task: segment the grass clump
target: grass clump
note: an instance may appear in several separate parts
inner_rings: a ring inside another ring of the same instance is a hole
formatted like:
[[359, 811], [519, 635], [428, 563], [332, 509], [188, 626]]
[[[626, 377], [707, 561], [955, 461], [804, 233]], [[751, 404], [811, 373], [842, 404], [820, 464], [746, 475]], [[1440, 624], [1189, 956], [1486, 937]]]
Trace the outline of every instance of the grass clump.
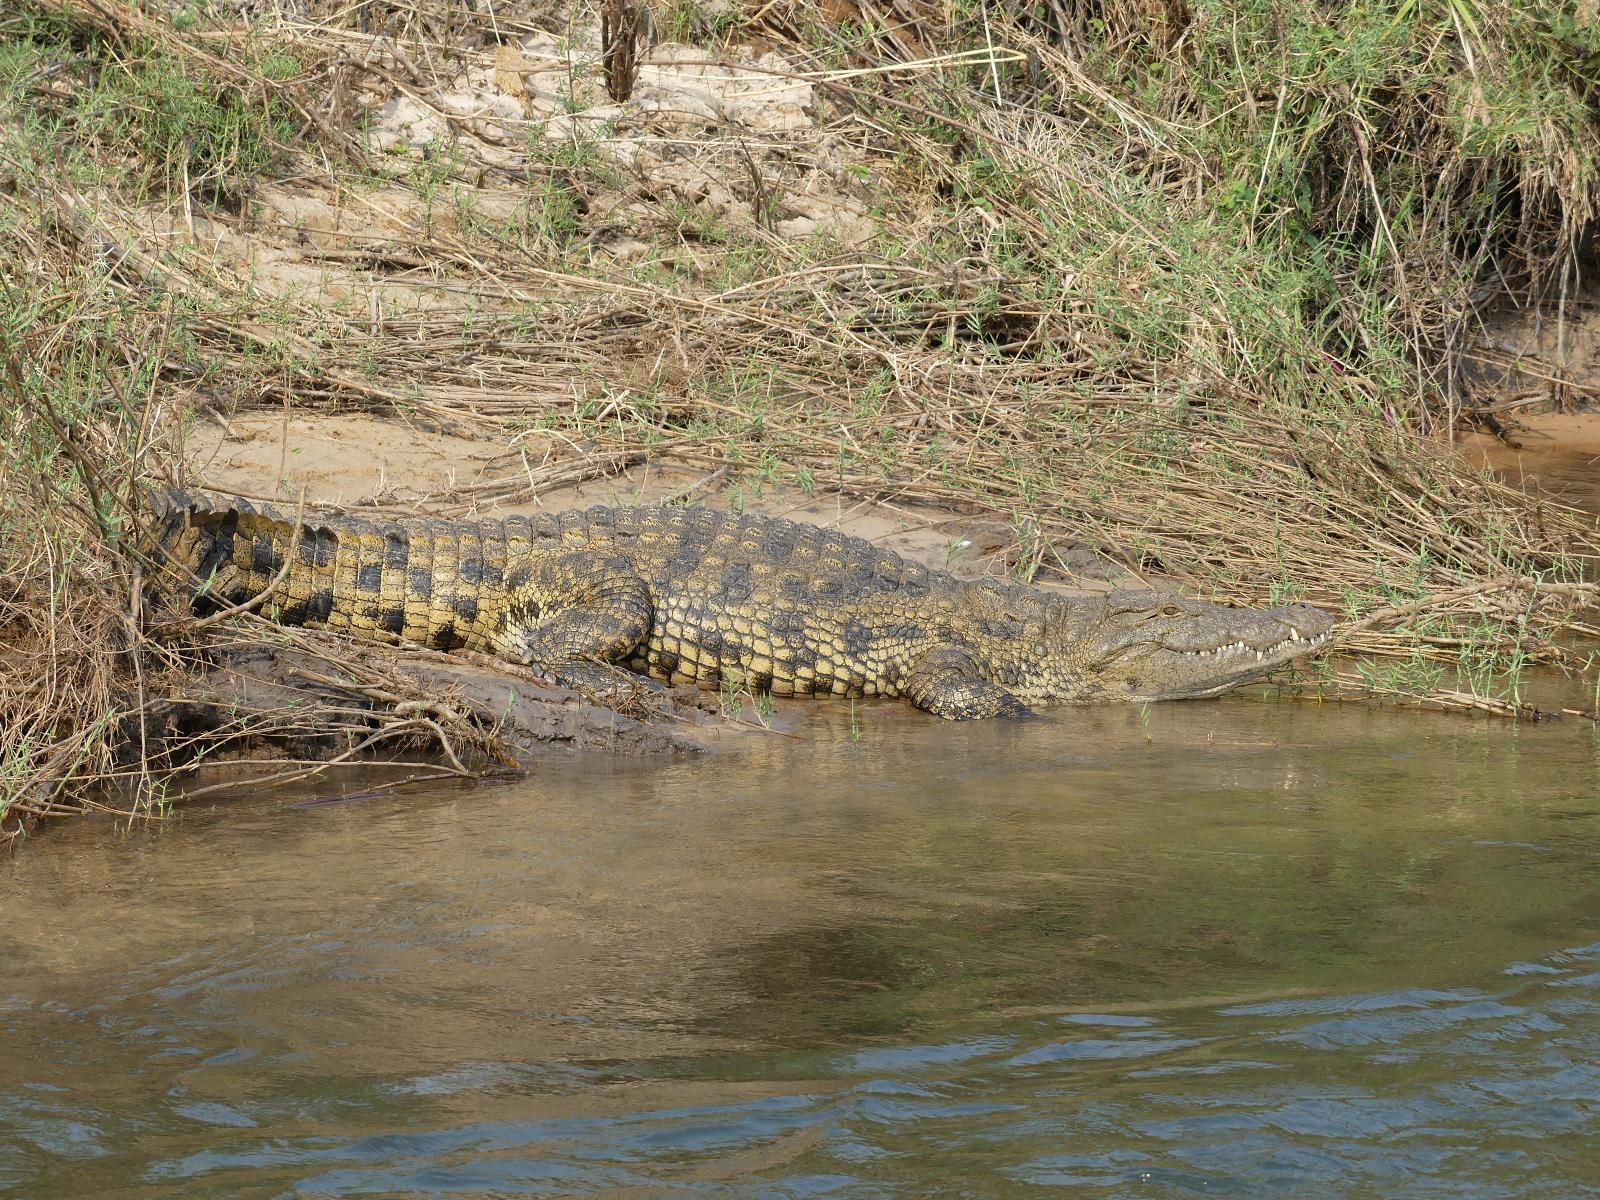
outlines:
[[127, 195], [192, 196], [210, 204], [232, 201], [261, 173], [280, 168], [304, 124], [275, 90], [300, 72], [294, 55], [246, 43], [236, 64], [215, 58], [136, 18], [125, 25], [96, 10], [29, 2], [0, 19], [0, 93], [17, 117], [16, 136], [7, 139], [15, 168], [31, 178], [46, 179], [58, 172], [77, 184], [115, 183]]

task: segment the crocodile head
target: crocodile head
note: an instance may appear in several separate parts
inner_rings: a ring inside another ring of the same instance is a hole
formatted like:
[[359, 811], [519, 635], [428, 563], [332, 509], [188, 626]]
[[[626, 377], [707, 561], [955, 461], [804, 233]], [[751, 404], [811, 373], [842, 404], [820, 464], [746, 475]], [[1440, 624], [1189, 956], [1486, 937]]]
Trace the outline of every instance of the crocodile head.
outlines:
[[1304, 603], [1268, 610], [1232, 608], [1156, 591], [1124, 590], [1074, 604], [1070, 622], [1075, 628], [1074, 667], [1077, 694], [1062, 699], [1152, 701], [1215, 696], [1313, 651], [1326, 642], [1335, 620], [1327, 613]]

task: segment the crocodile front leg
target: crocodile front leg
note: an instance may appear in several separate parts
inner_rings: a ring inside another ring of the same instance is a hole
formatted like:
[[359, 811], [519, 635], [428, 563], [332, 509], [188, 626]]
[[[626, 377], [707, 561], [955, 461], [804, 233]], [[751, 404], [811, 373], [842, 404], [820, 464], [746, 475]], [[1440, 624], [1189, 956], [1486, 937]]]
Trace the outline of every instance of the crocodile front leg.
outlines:
[[953, 720], [981, 719], [1002, 716], [1028, 716], [1031, 711], [1007, 689], [979, 676], [972, 654], [953, 646], [933, 650], [922, 656], [905, 675], [900, 690], [918, 707], [942, 717]]
[[573, 552], [512, 569], [506, 574], [507, 607], [504, 621], [495, 636], [496, 649], [502, 656], [529, 666], [562, 685], [600, 694], [617, 689], [620, 669], [615, 664], [626, 659], [648, 635], [655, 615], [648, 587], [626, 558], [603, 558], [588, 552]]

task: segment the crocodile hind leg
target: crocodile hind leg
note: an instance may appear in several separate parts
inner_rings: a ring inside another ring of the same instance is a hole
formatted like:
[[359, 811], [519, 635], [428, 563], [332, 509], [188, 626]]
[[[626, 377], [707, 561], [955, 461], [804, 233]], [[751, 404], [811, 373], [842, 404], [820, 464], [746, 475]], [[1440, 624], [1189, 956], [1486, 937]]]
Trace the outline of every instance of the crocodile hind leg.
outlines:
[[625, 660], [649, 634], [654, 614], [648, 587], [626, 559], [605, 559], [590, 553], [575, 552], [510, 570], [506, 576], [506, 613], [493, 638], [494, 649], [505, 658], [526, 664], [562, 685], [601, 695], [617, 690], [627, 674], [628, 682], [645, 682], [613, 664]]
[[956, 647], [946, 647], [931, 651], [920, 658], [907, 672], [900, 685], [900, 691], [918, 707], [947, 719], [958, 720], [1028, 716], [1031, 711], [1006, 688], [981, 677], [971, 654]]

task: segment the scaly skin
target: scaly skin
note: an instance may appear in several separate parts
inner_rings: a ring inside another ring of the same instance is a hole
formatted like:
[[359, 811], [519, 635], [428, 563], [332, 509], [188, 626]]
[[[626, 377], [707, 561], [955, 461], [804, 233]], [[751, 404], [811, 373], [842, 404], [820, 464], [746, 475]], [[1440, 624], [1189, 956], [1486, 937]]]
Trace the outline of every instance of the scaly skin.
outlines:
[[[218, 604], [241, 604], [272, 587], [262, 611], [284, 623], [339, 630], [374, 641], [404, 639], [443, 650], [474, 649], [527, 665], [566, 685], [604, 692], [615, 685], [614, 663], [665, 681], [717, 687], [724, 677], [759, 694], [906, 697], [920, 707], [951, 720], [1025, 714], [1031, 705], [1177, 699], [1216, 695], [1318, 648], [1333, 624], [1329, 615], [1304, 604], [1266, 611], [1222, 607], [1158, 591], [1121, 591], [1080, 599], [1001, 582], [965, 582], [838, 532], [785, 520], [688, 508], [605, 508], [483, 521], [410, 520], [388, 522], [307, 516], [296, 535], [295, 517], [228, 496], [213, 500], [174, 491], [157, 503], [160, 523], [152, 553], [167, 582]], [[292, 545], [291, 566], [273, 587]]]

